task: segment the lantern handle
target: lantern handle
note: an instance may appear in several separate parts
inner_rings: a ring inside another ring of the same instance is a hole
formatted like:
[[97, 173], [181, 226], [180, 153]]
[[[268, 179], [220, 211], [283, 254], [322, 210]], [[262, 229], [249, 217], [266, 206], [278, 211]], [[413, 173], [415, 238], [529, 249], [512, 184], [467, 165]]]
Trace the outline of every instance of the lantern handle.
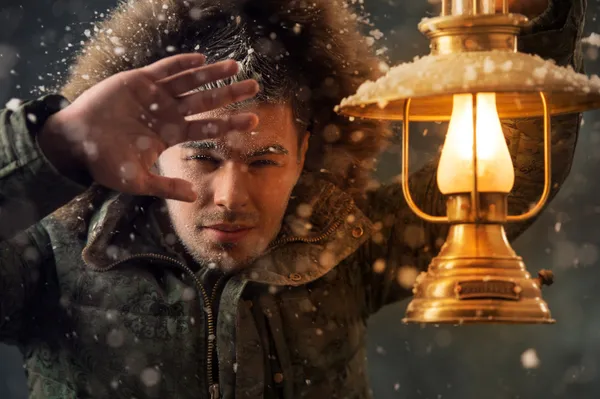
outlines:
[[419, 217], [427, 222], [436, 223], [448, 223], [450, 219], [446, 216], [436, 216], [430, 215], [419, 208], [414, 201], [410, 192], [409, 181], [409, 113], [411, 100], [409, 97], [404, 104], [403, 130], [402, 149], [402, 177], [401, 175], [402, 188], [405, 200], [411, 210]]
[[550, 125], [551, 123], [549, 115], [547, 102], [545, 94], [543, 92], [539, 92], [543, 107], [544, 115], [544, 167], [545, 171], [544, 176], [544, 188], [541, 196], [537, 203], [526, 212], [519, 215], [508, 215], [506, 219], [509, 222], [521, 222], [536, 216], [543, 208], [549, 198], [551, 183], [551, 150]]

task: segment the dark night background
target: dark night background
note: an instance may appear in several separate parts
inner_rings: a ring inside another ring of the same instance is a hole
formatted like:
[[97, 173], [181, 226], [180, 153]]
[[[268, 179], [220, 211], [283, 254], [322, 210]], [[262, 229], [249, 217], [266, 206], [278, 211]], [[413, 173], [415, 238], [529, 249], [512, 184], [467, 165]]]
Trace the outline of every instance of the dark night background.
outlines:
[[[555, 285], [543, 291], [558, 324], [549, 326], [487, 326], [435, 327], [405, 326], [401, 322], [407, 302], [389, 306], [372, 319], [369, 338], [370, 373], [375, 399], [402, 398], [454, 399], [461, 398], [600, 398], [600, 260], [599, 256], [600, 192], [598, 173], [600, 169], [600, 111], [585, 113], [574, 166], [570, 176], [557, 198], [532, 227], [513, 246], [524, 259], [532, 275], [542, 268], [550, 268], [556, 273]], [[74, 50], [79, 48], [85, 28], [116, 4], [116, 0], [0, 0], [0, 108], [12, 98], [28, 99], [36, 97], [60, 83]], [[428, 42], [415, 27], [421, 18], [437, 11], [433, 0], [363, 0], [374, 24], [365, 31], [379, 29], [385, 35], [376, 41], [379, 47], [386, 46], [390, 63], [410, 61], [414, 56], [426, 54]], [[27, 398], [21, 357], [17, 350], [0, 344], [0, 399]], [[438, 136], [414, 139], [415, 155], [420, 163], [441, 144]], [[600, 30], [597, 14], [600, 10], [600, 0], [588, 0], [586, 36]], [[597, 47], [585, 44], [587, 74], [600, 73]], [[399, 172], [397, 155], [387, 154], [380, 168], [381, 178], [385, 179]]]

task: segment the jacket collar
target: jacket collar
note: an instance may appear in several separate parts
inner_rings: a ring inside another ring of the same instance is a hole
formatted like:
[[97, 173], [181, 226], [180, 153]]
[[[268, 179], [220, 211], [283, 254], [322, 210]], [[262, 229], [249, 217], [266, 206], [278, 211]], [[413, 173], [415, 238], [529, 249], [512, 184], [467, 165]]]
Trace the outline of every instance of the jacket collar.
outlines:
[[[292, 194], [280, 233], [267, 250], [254, 264], [239, 274], [248, 281], [274, 285], [303, 285], [324, 275], [361, 246], [368, 238], [372, 229], [372, 223], [356, 206], [349, 195], [330, 183], [307, 174], [300, 179]], [[150, 197], [140, 197], [114, 192], [91, 218], [88, 231], [88, 241], [82, 255], [84, 262], [94, 270], [103, 271], [117, 267], [130, 259], [167, 257], [184, 263], [182, 255], [172, 250], [168, 238], [161, 231], [151, 209], [156, 208], [157, 200]]]

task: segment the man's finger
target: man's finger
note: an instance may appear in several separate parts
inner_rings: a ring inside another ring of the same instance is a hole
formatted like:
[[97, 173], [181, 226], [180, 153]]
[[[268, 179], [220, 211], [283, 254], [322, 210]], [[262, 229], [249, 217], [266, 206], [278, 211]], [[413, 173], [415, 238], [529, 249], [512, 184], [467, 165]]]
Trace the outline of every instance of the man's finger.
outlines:
[[190, 53], [186, 54], [180, 54], [168, 57], [141, 68], [142, 71], [155, 81], [157, 81], [182, 72], [192, 68], [196, 68], [204, 64], [206, 59], [204, 55], [197, 53]]
[[237, 62], [232, 60], [228, 60], [197, 68], [190, 69], [156, 82], [160, 86], [173, 96], [176, 97], [190, 92], [208, 83], [227, 78], [233, 76], [238, 73], [239, 68]]
[[258, 123], [258, 118], [256, 114], [250, 113], [242, 113], [223, 118], [212, 118], [186, 121], [186, 128], [185, 141], [197, 141], [222, 136], [231, 131], [247, 132], [255, 128]]
[[254, 80], [250, 79], [241, 82], [237, 82], [226, 86], [200, 92], [184, 97], [179, 100], [180, 105], [178, 107], [182, 115], [187, 116], [201, 113], [220, 108], [235, 102], [239, 102], [255, 96], [259, 90], [259, 84]]
[[149, 174], [145, 186], [145, 195], [155, 196], [166, 199], [172, 199], [187, 202], [194, 202], [197, 198], [197, 193], [192, 188], [191, 183], [183, 179], [169, 178], [153, 174]]

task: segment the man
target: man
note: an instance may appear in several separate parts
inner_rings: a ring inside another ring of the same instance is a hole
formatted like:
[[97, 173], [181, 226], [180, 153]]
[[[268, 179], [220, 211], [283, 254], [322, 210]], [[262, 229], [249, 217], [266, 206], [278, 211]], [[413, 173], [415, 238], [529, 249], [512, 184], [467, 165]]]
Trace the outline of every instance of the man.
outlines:
[[[123, 4], [106, 20], [78, 58], [70, 78], [60, 96], [49, 96], [3, 112], [0, 139], [0, 235], [0, 337], [25, 352], [31, 398], [366, 398], [370, 396], [366, 375], [365, 342], [367, 317], [386, 304], [411, 295], [404, 272], [425, 268], [444, 237], [443, 227], [425, 225], [409, 211], [396, 184], [367, 191], [368, 173], [387, 133], [384, 125], [369, 121], [350, 121], [331, 111], [341, 98], [353, 93], [362, 81], [376, 77], [377, 63], [356, 32], [355, 18], [337, 1], [209, 0], [151, 2], [141, 0]], [[581, 70], [580, 40], [585, 1], [554, 0], [521, 38], [521, 48]], [[504, 124], [518, 179], [509, 203], [514, 213], [524, 210], [538, 197], [543, 183], [540, 120], [509, 121]], [[566, 177], [572, 160], [580, 117], [572, 115], [553, 119], [553, 194]], [[444, 201], [435, 187], [435, 161], [410, 178], [417, 201], [432, 214], [444, 213]], [[509, 229], [509, 239], [514, 239], [526, 226]]]

